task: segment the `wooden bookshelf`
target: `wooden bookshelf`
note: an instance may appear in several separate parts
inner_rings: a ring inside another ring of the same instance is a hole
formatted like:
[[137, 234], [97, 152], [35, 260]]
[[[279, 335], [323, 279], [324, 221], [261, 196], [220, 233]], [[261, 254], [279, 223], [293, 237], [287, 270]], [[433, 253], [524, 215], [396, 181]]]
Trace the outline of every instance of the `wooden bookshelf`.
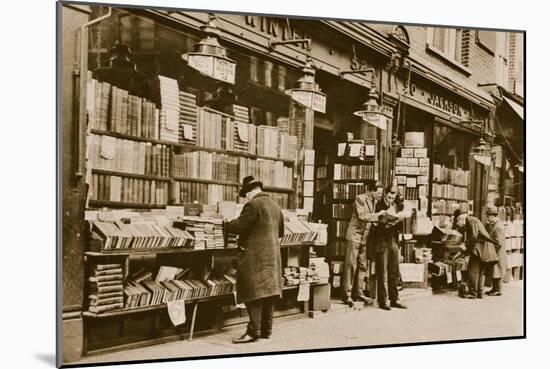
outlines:
[[170, 177], [161, 176], [147, 175], [132, 173], [114, 171], [99, 169], [92, 169], [92, 173], [97, 174], [114, 176], [127, 177], [142, 179], [148, 180], [167, 181], [171, 181]]
[[160, 209], [164, 208], [169, 204], [153, 204], [133, 203], [117, 202], [113, 201], [101, 200], [90, 200], [87, 208], [101, 208], [106, 207], [110, 208], [114, 208], [143, 209]]
[[359, 183], [363, 184], [366, 182], [373, 182], [376, 180], [372, 179], [358, 178], [356, 179], [335, 179], [331, 180], [332, 182], [339, 183]]
[[439, 196], [435, 196], [431, 195], [432, 199], [445, 200], [452, 201], [463, 202], [467, 202], [470, 200], [459, 199], [455, 198], [451, 198]]
[[173, 180], [184, 182], [191, 182], [209, 184], [213, 184], [231, 186], [239, 186], [241, 185], [237, 182], [227, 181], [223, 181], [204, 179], [197, 178], [181, 177], [173, 177]]
[[234, 251], [239, 249], [237, 247], [215, 248], [196, 249], [192, 248], [182, 247], [165, 247], [163, 248], [146, 248], [142, 249], [138, 248], [134, 249], [110, 249], [99, 251], [89, 251], [85, 252], [85, 256], [96, 257], [122, 256], [143, 255], [166, 254], [196, 253], [207, 252]]
[[[159, 304], [140, 307], [134, 308], [126, 308], [114, 310], [102, 313], [95, 313], [87, 311], [82, 312], [83, 316], [90, 318], [102, 318], [118, 316], [149, 311], [164, 309], [168, 306], [165, 302], [164, 304]], [[228, 294], [209, 296], [199, 298], [189, 299], [185, 301], [186, 304], [197, 303], [219, 299], [225, 298], [233, 295], [233, 293]]]

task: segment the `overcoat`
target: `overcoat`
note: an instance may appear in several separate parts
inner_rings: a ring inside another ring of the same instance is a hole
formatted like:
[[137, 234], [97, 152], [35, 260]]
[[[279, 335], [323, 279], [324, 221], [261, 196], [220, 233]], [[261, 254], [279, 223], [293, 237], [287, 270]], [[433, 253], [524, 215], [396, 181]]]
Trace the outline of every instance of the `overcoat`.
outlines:
[[505, 244], [505, 233], [504, 224], [498, 219], [492, 224], [488, 222], [486, 224], [486, 228], [490, 236], [498, 242], [499, 247], [495, 246], [499, 259], [499, 261], [494, 266], [492, 278], [502, 278], [505, 276], [507, 268], [507, 256]]
[[353, 211], [351, 219], [346, 232], [346, 240], [364, 245], [366, 244], [372, 223], [377, 220], [377, 217], [373, 215], [375, 208], [375, 203], [370, 193], [365, 193], [357, 196], [354, 202]]
[[239, 217], [226, 224], [226, 230], [239, 236], [239, 245], [245, 251], [239, 254], [237, 262], [237, 303], [243, 303], [267, 297], [281, 295], [282, 291], [282, 271], [280, 245], [280, 239], [284, 234], [284, 218], [280, 207], [265, 192], [260, 192], [245, 204]]
[[[402, 222], [400, 221], [395, 223], [389, 224], [377, 223], [373, 224], [367, 241], [369, 245], [368, 252], [369, 259], [375, 259], [377, 253], [382, 253], [389, 247], [394, 244], [397, 244], [398, 235], [398, 231], [402, 226]], [[390, 206], [383, 199], [382, 201], [377, 202], [375, 208], [375, 213], [383, 210], [387, 210], [389, 214], [395, 215], [397, 212], [395, 203]]]
[[473, 216], [469, 216], [466, 218], [465, 231], [465, 242], [467, 250], [470, 254], [475, 256], [485, 263], [493, 264], [498, 262], [499, 260], [498, 256], [496, 252], [495, 245], [499, 246], [499, 242], [491, 237], [483, 224], [479, 219]]

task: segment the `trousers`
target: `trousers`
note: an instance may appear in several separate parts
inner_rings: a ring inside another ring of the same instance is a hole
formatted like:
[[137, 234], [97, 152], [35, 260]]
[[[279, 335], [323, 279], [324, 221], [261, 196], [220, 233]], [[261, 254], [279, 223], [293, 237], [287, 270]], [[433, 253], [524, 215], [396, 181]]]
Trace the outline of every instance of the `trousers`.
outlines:
[[467, 270], [468, 277], [468, 281], [470, 292], [478, 295], [483, 293], [484, 288], [486, 275], [492, 276], [492, 269], [493, 265], [483, 262], [480, 258], [475, 255], [471, 255], [469, 259]]
[[[377, 253], [375, 261], [375, 269], [377, 289], [377, 300], [379, 305], [385, 305], [388, 297], [389, 297], [390, 302], [394, 302], [398, 301], [398, 286], [400, 277], [399, 268], [399, 249], [396, 242], [390, 242], [385, 250]], [[386, 281], [387, 283], [387, 291], [386, 288]]]
[[249, 322], [247, 326], [247, 334], [252, 337], [256, 338], [262, 336], [270, 336], [272, 333], [273, 317], [274, 307], [277, 296], [268, 297], [246, 302], [245, 303], [249, 317]]
[[365, 278], [367, 271], [367, 254], [366, 245], [350, 241], [346, 241], [346, 245], [343, 272], [342, 288], [344, 297], [359, 296], [364, 294], [365, 284]]

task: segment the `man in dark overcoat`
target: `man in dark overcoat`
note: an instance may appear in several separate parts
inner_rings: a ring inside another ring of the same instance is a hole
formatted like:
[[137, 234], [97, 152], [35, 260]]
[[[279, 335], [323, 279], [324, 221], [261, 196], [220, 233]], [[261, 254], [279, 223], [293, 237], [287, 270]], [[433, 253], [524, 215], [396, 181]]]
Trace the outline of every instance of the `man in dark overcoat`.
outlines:
[[282, 269], [280, 247], [280, 239], [284, 234], [284, 219], [281, 209], [277, 203], [269, 197], [267, 193], [262, 192], [263, 184], [251, 176], [246, 176], [243, 181], [242, 187], [239, 192], [240, 197], [246, 197], [248, 201], [244, 206], [239, 217], [225, 224], [226, 231], [239, 235], [239, 247], [242, 252], [238, 255], [237, 296], [237, 303], [245, 303], [249, 316], [249, 321], [246, 333], [238, 339], [233, 340], [234, 343], [244, 343], [256, 341], [260, 337], [269, 338], [272, 332], [273, 314], [275, 300], [282, 295]]
[[469, 215], [461, 209], [456, 209], [453, 215], [454, 228], [463, 233], [465, 245], [464, 250], [469, 257], [467, 270], [469, 286], [469, 295], [464, 296], [470, 298], [483, 298], [483, 293], [486, 275], [491, 275], [493, 266], [499, 259], [494, 245], [500, 246], [496, 240], [491, 237], [482, 222], [477, 218]]
[[504, 225], [498, 217], [498, 209], [493, 206], [492, 207], [488, 207], [486, 212], [487, 216], [486, 228], [492, 238], [498, 242], [498, 246], [495, 245], [499, 260], [494, 266], [492, 272], [492, 289], [486, 293], [487, 295], [494, 296], [500, 296], [502, 293], [502, 279], [505, 275], [507, 271], [507, 256], [505, 244], [505, 240], [506, 238]]

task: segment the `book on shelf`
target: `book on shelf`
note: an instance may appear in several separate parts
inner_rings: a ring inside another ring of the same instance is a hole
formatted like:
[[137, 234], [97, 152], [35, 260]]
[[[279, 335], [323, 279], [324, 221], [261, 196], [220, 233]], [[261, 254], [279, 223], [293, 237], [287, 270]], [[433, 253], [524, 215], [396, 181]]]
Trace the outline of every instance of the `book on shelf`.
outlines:
[[115, 175], [93, 173], [91, 187], [91, 200], [141, 204], [150, 205], [166, 205], [168, 201], [168, 182], [166, 181], [148, 179], [123, 177]]
[[[91, 294], [88, 297], [89, 311], [96, 313], [104, 312], [124, 307], [122, 295], [123, 283], [122, 264], [97, 264], [93, 266], [91, 275], [88, 277], [89, 289]], [[107, 272], [111, 272], [108, 274], [103, 274]]]

